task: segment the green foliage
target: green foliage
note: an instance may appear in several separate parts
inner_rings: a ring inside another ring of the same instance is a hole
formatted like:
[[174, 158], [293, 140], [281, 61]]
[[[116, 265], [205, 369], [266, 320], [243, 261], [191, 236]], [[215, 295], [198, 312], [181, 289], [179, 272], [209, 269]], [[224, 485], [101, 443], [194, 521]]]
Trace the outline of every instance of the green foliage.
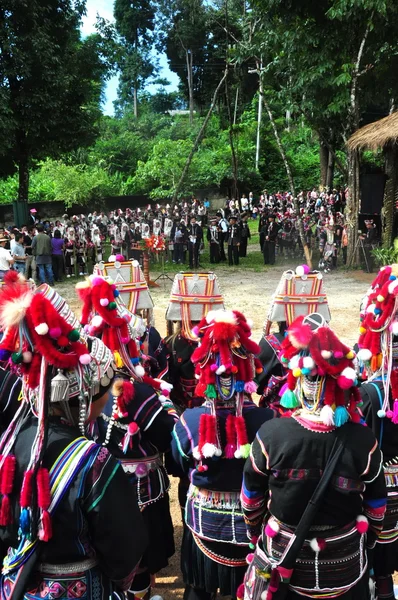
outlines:
[[0, 10], [0, 132], [7, 131], [7, 137], [0, 136], [0, 159], [5, 158], [10, 168], [19, 167], [22, 176], [19, 194], [21, 200], [26, 200], [28, 176], [28, 169], [33, 160], [43, 159], [49, 156], [56, 157], [79, 146], [91, 145], [96, 135], [96, 122], [100, 115], [100, 106], [104, 68], [97, 46], [96, 36], [82, 40], [80, 36], [80, 23], [85, 7], [84, 0], [3, 0]]
[[383, 247], [373, 249], [371, 252], [378, 266], [383, 266], [392, 264], [397, 263], [398, 259], [398, 238], [396, 238], [392, 247], [386, 248], [381, 248]]

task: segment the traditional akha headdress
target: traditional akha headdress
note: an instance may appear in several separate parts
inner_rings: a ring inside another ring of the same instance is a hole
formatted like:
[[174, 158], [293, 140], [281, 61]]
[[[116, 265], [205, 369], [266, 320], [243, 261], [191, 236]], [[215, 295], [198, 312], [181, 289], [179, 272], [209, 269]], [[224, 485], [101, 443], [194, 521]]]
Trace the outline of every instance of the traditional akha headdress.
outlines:
[[[158, 391], [162, 391], [163, 396], [167, 396], [172, 386], [166, 382], [149, 377], [146, 373], [142, 363], [143, 358], [140, 340], [146, 329], [144, 321], [129, 311], [120, 300], [120, 295], [115, 285], [109, 279], [96, 276], [87, 277], [86, 282], [79, 282], [76, 286], [77, 292], [83, 303], [81, 322], [88, 334], [92, 336], [100, 337], [102, 341], [113, 353], [116, 364], [119, 368], [124, 369], [127, 375], [134, 381], [146, 383]], [[160, 399], [165, 401], [166, 397]]]
[[[200, 338], [200, 344], [191, 357], [195, 367], [195, 375], [198, 379], [195, 394], [211, 402], [211, 414], [202, 414], [200, 420], [198, 445], [194, 450], [194, 458], [199, 462], [198, 471], [206, 470], [207, 466], [202, 463], [203, 459], [224, 456], [228, 459], [237, 458], [247, 458], [250, 448], [242, 411], [245, 394], [249, 395], [256, 390], [256, 385], [253, 381], [257, 369], [262, 370], [261, 362], [254, 356], [260, 352], [259, 346], [251, 339], [251, 328], [243, 314], [237, 311], [210, 311], [193, 331]], [[226, 423], [226, 447], [221, 449], [216, 411], [218, 403], [225, 404], [230, 402], [236, 413], [228, 415]]]
[[224, 310], [224, 301], [218, 283], [217, 277], [213, 272], [207, 273], [180, 273], [176, 274], [172, 287], [169, 303], [166, 312], [166, 319], [168, 322], [168, 333], [172, 335], [172, 322], [181, 322], [181, 333], [186, 339], [196, 341], [197, 337], [192, 332], [193, 323], [199, 323], [206, 315], [209, 311]]
[[32, 447], [30, 460], [24, 476], [20, 496], [21, 515], [20, 528], [24, 536], [37, 535], [32, 529], [32, 515], [37, 508], [39, 516], [38, 537], [43, 541], [48, 541], [52, 534], [50, 515], [48, 511], [51, 499], [49, 472], [42, 466], [47, 428], [47, 417], [52, 406], [60, 406], [70, 422], [75, 422], [70, 409], [74, 403], [79, 409], [79, 426], [83, 434], [85, 421], [92, 401], [105, 393], [113, 378], [114, 372], [113, 357], [106, 347], [98, 340], [91, 341], [84, 336], [75, 317], [64, 300], [47, 285], [41, 286], [35, 291], [12, 271], [6, 278], [5, 284], [0, 291], [0, 327], [4, 332], [0, 345], [0, 359], [8, 361], [8, 367], [21, 376], [23, 397], [20, 407], [0, 441], [0, 491], [2, 495], [0, 511], [0, 526], [8, 526], [12, 521], [10, 495], [13, 490], [16, 460], [12, 453], [14, 444], [26, 416], [31, 411], [38, 419], [37, 433]]
[[[322, 325], [323, 321], [322, 317], [318, 314], [298, 317], [289, 328], [286, 337], [282, 343], [280, 359], [289, 369], [287, 382], [281, 400], [281, 405], [288, 409], [295, 409], [301, 407], [311, 412], [319, 412], [321, 419], [325, 425], [339, 427], [351, 419], [357, 423], [361, 418], [356, 406], [361, 402], [353, 362], [355, 355], [351, 349], [340, 341], [332, 330], [326, 325]], [[311, 326], [311, 322], [318, 322], [317, 326], [321, 324], [314, 332]]]
[[[398, 367], [393, 364], [397, 358], [397, 351], [394, 339], [398, 334], [398, 264], [388, 266], [382, 267], [372, 284], [361, 307], [358, 347], [358, 358], [360, 365], [360, 376], [364, 380], [379, 373], [383, 375], [384, 397], [383, 407], [377, 412], [380, 419], [386, 416], [398, 425]], [[390, 387], [392, 392], [393, 408], [390, 407]]]
[[264, 325], [264, 335], [269, 335], [272, 323], [279, 322], [286, 322], [288, 326], [299, 316], [305, 316], [314, 312], [319, 312], [327, 323], [331, 318], [326, 294], [322, 291], [323, 281], [323, 275], [319, 272], [315, 271], [311, 271], [307, 265], [299, 265], [295, 271], [289, 270], [283, 273], [275, 293], [272, 298], [271, 305], [266, 319]]

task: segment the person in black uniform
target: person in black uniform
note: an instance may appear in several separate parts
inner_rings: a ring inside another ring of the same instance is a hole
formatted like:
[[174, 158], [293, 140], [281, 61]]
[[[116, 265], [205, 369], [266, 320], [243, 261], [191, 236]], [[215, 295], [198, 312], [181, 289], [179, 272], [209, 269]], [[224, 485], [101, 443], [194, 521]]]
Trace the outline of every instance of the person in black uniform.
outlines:
[[248, 241], [251, 237], [251, 234], [248, 222], [248, 215], [243, 213], [241, 221], [241, 240], [239, 248], [239, 257], [247, 257], [247, 247]]
[[207, 229], [207, 239], [209, 243], [210, 253], [210, 263], [220, 263], [220, 244], [222, 236], [222, 231], [217, 222], [217, 218], [213, 218], [215, 219], [211, 219], [210, 225]]
[[241, 231], [240, 227], [237, 223], [237, 218], [234, 216], [230, 216], [230, 224], [228, 230], [228, 242], [227, 240], [228, 248], [228, 260], [230, 266], [234, 265], [239, 265], [239, 248], [241, 241]]
[[372, 273], [373, 271], [373, 258], [371, 252], [375, 245], [377, 241], [377, 230], [373, 220], [365, 220], [366, 231], [364, 235], [360, 236], [363, 241], [364, 250], [366, 261], [366, 266], [367, 272]]
[[199, 252], [201, 243], [203, 239], [203, 231], [200, 225], [196, 223], [196, 217], [193, 216], [190, 221], [190, 225], [188, 228], [188, 235], [189, 265], [191, 269], [199, 267]]
[[275, 264], [275, 253], [276, 241], [279, 229], [275, 221], [275, 215], [271, 214], [268, 217], [268, 223], [263, 228], [265, 236], [263, 248], [264, 264]]

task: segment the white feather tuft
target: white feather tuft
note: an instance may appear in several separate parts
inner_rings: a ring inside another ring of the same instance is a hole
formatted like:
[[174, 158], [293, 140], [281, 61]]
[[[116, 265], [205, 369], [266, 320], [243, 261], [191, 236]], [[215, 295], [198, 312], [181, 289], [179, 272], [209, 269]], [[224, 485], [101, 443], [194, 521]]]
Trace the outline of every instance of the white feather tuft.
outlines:
[[0, 327], [3, 331], [9, 327], [15, 327], [19, 325], [24, 318], [27, 310], [31, 303], [33, 296], [33, 292], [29, 291], [16, 298], [5, 302], [1, 309], [0, 320]]

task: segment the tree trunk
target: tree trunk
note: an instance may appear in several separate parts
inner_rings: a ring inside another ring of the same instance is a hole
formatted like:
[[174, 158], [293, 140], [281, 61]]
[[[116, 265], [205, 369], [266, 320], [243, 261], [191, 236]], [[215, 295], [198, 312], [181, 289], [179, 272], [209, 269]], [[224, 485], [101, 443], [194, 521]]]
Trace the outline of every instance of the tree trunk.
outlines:
[[235, 200], [239, 200], [238, 195], [238, 165], [237, 158], [235, 150], [233, 126], [229, 94], [228, 85], [228, 79], [226, 76], [225, 81], [225, 87], [226, 101], [228, 113], [229, 125], [229, 136], [231, 151], [233, 171], [233, 196], [232, 196]]
[[327, 189], [332, 189], [333, 187], [334, 176], [335, 166], [335, 157], [334, 153], [330, 152], [328, 152], [328, 163], [327, 172], [326, 185]]
[[19, 180], [18, 191], [18, 202], [28, 202], [29, 188], [29, 161], [28, 156], [26, 151], [22, 151], [20, 154], [18, 166], [18, 176]]
[[312, 262], [310, 252], [306, 241], [304, 227], [300, 212], [300, 207], [296, 196], [294, 182], [290, 166], [286, 156], [282, 142], [280, 138], [272, 112], [263, 95], [264, 105], [268, 114], [280, 154], [285, 167], [291, 191], [293, 196], [298, 225], [299, 233], [308, 267], [312, 270]]
[[358, 217], [360, 209], [359, 174], [359, 151], [348, 149], [348, 180], [349, 194], [346, 206], [346, 220], [348, 228], [348, 265], [359, 264], [359, 254], [357, 251], [356, 247], [358, 239]]
[[137, 85], [136, 82], [133, 91], [133, 98], [134, 114], [134, 118], [137, 119], [138, 117], [138, 100]]
[[188, 87], [189, 97], [189, 114], [190, 124], [193, 125], [194, 102], [193, 93], [193, 55], [192, 50], [187, 49], [186, 52], [187, 76]]
[[198, 148], [203, 137], [209, 120], [216, 104], [217, 99], [219, 91], [225, 80], [227, 76], [228, 69], [226, 68], [222, 77], [213, 95], [213, 98], [209, 109], [205, 119], [199, 132], [197, 136], [193, 146], [187, 159], [183, 170], [173, 195], [173, 203], [177, 202], [179, 193], [189, 169], [194, 155]]
[[263, 101], [262, 103], [263, 95], [263, 83], [261, 73], [262, 67], [262, 63], [257, 62], [256, 68], [259, 74], [259, 91], [258, 108], [257, 131], [256, 145], [255, 168], [257, 172], [259, 169], [260, 145], [261, 124], [262, 120], [262, 115]]
[[324, 143], [320, 137], [319, 142], [320, 164], [320, 184], [323, 189], [327, 188], [326, 187], [327, 179], [328, 165], [329, 155], [329, 151], [327, 147]]
[[383, 247], [389, 248], [392, 243], [393, 229], [395, 210], [395, 204], [398, 197], [398, 145], [390, 146], [385, 149], [385, 170], [387, 178], [385, 190], [383, 206], [384, 226], [382, 234], [382, 239]]

